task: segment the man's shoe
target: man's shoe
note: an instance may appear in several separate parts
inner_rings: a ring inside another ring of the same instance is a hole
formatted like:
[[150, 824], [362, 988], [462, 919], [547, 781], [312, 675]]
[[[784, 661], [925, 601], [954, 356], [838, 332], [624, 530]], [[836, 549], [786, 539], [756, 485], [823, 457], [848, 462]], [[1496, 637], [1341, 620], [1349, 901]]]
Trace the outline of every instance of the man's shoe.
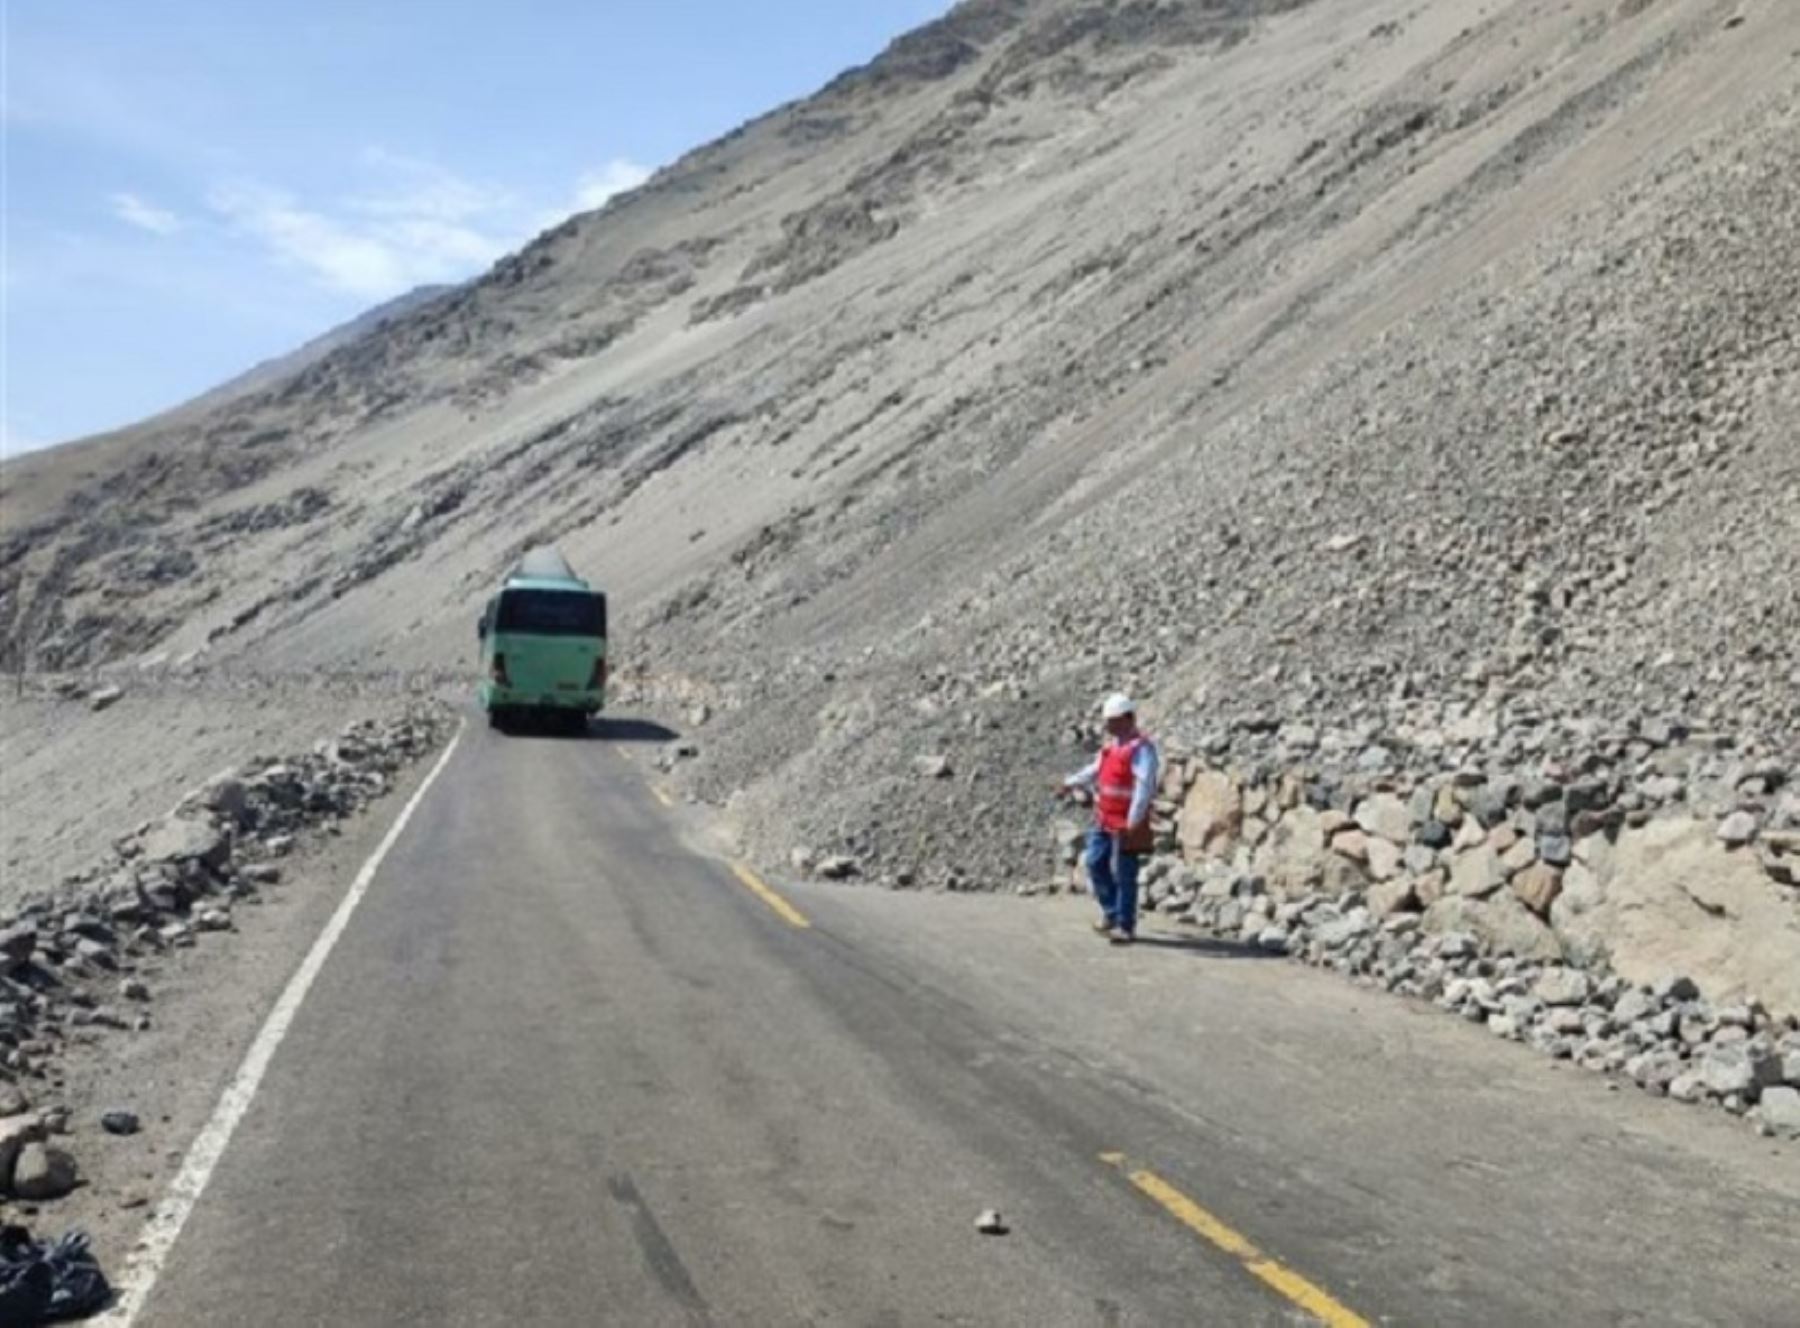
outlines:
[[1098, 934], [1104, 936], [1110, 936], [1114, 928], [1114, 924], [1105, 917], [1094, 922], [1092, 925], [1093, 930]]
[[1132, 944], [1136, 938], [1131, 930], [1114, 926], [1108, 932], [1108, 938], [1111, 943], [1117, 945]]

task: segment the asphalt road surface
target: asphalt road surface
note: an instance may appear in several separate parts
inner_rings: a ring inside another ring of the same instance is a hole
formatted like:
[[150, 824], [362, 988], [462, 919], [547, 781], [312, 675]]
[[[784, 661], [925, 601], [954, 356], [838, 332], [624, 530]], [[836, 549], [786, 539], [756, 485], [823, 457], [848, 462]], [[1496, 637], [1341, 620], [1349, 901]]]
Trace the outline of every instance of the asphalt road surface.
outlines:
[[[615, 739], [504, 738], [472, 727], [388, 856], [300, 1009], [137, 1319], [156, 1328], [324, 1325], [1559, 1324], [1800, 1325], [1800, 1150], [1758, 1140], [1740, 1125], [1607, 1085], [1442, 1015], [1297, 967], [1172, 932], [1127, 952], [1092, 937], [1080, 903], [913, 895], [746, 878], [710, 852]], [[992, 1208], [1007, 1234], [978, 1234], [977, 1213]]]

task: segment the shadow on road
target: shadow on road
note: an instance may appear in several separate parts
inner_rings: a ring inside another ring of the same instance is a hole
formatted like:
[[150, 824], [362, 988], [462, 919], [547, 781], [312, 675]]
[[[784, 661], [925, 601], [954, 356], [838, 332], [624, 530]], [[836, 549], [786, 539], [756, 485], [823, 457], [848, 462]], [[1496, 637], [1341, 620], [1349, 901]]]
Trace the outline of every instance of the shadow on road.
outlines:
[[613, 718], [601, 716], [595, 719], [589, 726], [589, 736], [616, 742], [641, 743], [664, 743], [673, 741], [679, 737], [677, 732], [655, 721], [633, 718]]
[[1133, 947], [1137, 949], [1150, 948], [1179, 951], [1212, 958], [1256, 960], [1281, 958], [1278, 954], [1249, 943], [1199, 936], [1187, 937], [1165, 934], [1150, 934], [1139, 932]]
[[679, 733], [656, 722], [642, 719], [597, 717], [584, 723], [578, 723], [570, 717], [518, 715], [506, 719], [499, 729], [508, 737], [571, 741], [585, 740], [660, 744], [677, 740]]

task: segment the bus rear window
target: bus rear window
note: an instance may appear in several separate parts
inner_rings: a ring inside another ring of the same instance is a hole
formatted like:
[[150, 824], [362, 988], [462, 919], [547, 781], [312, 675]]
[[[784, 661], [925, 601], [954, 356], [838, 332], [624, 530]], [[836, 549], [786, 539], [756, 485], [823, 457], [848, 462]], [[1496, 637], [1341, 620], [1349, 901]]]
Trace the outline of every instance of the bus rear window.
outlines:
[[500, 596], [496, 625], [496, 632], [561, 636], [606, 637], [606, 601], [604, 595], [572, 591], [534, 590], [508, 590]]

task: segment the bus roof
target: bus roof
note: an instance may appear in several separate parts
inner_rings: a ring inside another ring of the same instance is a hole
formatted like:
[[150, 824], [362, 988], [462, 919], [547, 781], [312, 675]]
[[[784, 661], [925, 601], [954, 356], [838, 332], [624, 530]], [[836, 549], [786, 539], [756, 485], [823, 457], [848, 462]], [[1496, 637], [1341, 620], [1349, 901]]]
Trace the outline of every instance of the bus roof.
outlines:
[[597, 594], [590, 585], [579, 577], [560, 578], [523, 576], [515, 574], [507, 579], [501, 590], [537, 590]]
[[523, 589], [597, 593], [585, 579], [576, 574], [558, 549], [553, 546], [546, 545], [533, 548], [524, 554], [503, 585], [503, 589]]
[[559, 581], [582, 581], [558, 549], [551, 545], [536, 546], [524, 553], [509, 580], [520, 579]]

